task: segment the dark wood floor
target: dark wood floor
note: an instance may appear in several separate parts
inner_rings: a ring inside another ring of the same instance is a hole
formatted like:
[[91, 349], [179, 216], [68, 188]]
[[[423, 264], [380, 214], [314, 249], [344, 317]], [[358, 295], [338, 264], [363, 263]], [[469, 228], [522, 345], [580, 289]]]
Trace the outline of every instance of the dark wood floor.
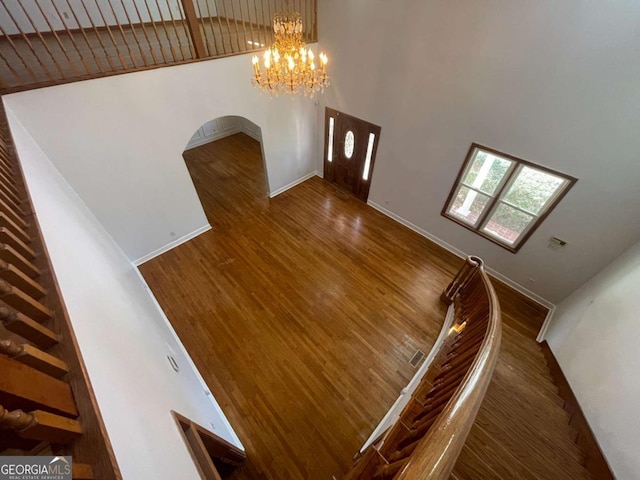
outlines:
[[[428, 350], [438, 334], [446, 311], [438, 296], [462, 263], [458, 258], [317, 177], [269, 200], [259, 144], [242, 133], [186, 152], [185, 158], [213, 230], [141, 266], [141, 271], [247, 449], [248, 459], [232, 478], [253, 479], [338, 479], [350, 466], [352, 457], [415, 372], [408, 362], [417, 348]], [[523, 478], [528, 479], [588, 478], [580, 464], [581, 458], [541, 352], [534, 339], [546, 311], [507, 287], [497, 286], [504, 313], [504, 337], [499, 363], [484, 405], [454, 472], [459, 479]]]

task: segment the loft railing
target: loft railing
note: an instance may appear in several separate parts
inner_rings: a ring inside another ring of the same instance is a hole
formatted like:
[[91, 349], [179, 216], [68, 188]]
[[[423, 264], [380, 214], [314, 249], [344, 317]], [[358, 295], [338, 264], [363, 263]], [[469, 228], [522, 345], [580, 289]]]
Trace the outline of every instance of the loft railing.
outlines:
[[0, 2], [0, 92], [6, 92], [158, 67], [249, 52], [263, 49], [272, 42], [273, 33], [271, 23], [273, 14], [286, 8], [302, 13], [305, 42], [317, 41], [317, 0], [13, 0]]
[[70, 323], [56, 284], [11, 141], [4, 111], [0, 102], [0, 455], [71, 455], [73, 459], [73, 478], [117, 480], [120, 476], [76, 342]]
[[422, 479], [443, 480], [449, 478], [479, 409], [492, 376], [498, 356], [501, 337], [501, 316], [497, 296], [479, 258], [469, 257], [462, 268], [442, 295], [442, 300], [453, 308], [452, 322], [445, 323], [430, 364], [405, 407], [392, 425], [359, 456], [346, 476], [346, 480], [381, 480], [386, 479], [405, 480]]

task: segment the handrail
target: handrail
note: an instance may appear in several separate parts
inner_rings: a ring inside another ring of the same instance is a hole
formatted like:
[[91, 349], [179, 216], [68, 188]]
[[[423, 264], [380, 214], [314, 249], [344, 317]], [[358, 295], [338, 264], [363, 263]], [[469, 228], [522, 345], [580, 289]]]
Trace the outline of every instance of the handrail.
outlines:
[[[99, 77], [240, 54], [263, 50], [273, 40], [272, 19], [278, 8], [286, 7], [285, 3], [260, 0], [138, 0], [133, 2], [120, 0], [63, 0], [52, 3], [53, 8], [43, 9], [37, 1], [15, 0], [0, 3], [0, 93], [4, 93]], [[317, 0], [299, 0], [292, 6], [303, 15], [303, 39], [309, 43], [317, 41]]]
[[454, 290], [456, 295], [475, 279], [481, 281], [486, 292], [489, 309], [487, 333], [473, 364], [456, 392], [427, 434], [417, 447], [406, 466], [397, 476], [396, 480], [406, 480], [420, 478], [425, 478], [437, 480], [449, 478], [477, 415], [492, 377], [498, 357], [501, 340], [501, 312], [497, 296], [489, 278], [483, 267], [483, 261], [476, 257], [469, 257], [465, 265], [472, 265], [471, 276], [463, 277]]
[[345, 480], [380, 480], [447, 479], [452, 471], [481, 405], [492, 376], [498, 357], [501, 338], [501, 315], [498, 299], [480, 257], [467, 257], [464, 265], [443, 293], [441, 299], [453, 309], [454, 321], [443, 341], [434, 346], [433, 359], [398, 419], [380, 439], [362, 452], [347, 475]]

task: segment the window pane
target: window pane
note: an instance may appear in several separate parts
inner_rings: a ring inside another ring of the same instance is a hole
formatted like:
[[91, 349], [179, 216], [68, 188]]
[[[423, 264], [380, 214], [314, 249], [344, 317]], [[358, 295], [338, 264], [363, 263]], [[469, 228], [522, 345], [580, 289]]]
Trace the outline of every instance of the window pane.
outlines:
[[513, 244], [527, 227], [527, 226], [536, 218], [501, 202], [489, 219], [483, 230], [501, 239], [508, 244]]
[[344, 145], [344, 154], [347, 159], [350, 159], [352, 156], [354, 151], [355, 141], [354, 135], [353, 131], [349, 130], [346, 134], [345, 136]]
[[334, 131], [334, 118], [330, 116], [329, 121], [329, 136], [328, 140], [327, 157], [328, 162], [332, 162], [333, 157], [333, 153]]
[[522, 209], [535, 214], [539, 214], [543, 209], [549, 200], [553, 197], [557, 190], [567, 184], [566, 180], [540, 170], [525, 166], [521, 170], [517, 175], [518, 176], [502, 199]]
[[460, 186], [453, 203], [448, 212], [450, 214], [458, 218], [471, 225], [475, 225], [482, 212], [485, 208], [490, 198], [483, 194], [475, 191], [464, 186]]
[[369, 137], [368, 145], [367, 147], [365, 163], [363, 171], [363, 180], [367, 181], [369, 177], [372, 154], [373, 149], [375, 140], [375, 134], [370, 132]]
[[489, 195], [493, 194], [504, 177], [513, 162], [478, 149], [475, 154], [473, 160], [462, 182]]

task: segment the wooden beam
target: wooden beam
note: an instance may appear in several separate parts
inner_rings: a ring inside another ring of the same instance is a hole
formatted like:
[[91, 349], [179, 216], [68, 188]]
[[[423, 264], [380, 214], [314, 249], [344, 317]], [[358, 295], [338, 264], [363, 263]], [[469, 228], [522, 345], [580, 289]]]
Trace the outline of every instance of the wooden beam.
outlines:
[[181, 0], [192, 41], [195, 48], [197, 58], [207, 58], [207, 53], [200, 30], [198, 19], [194, 7], [193, 0]]

